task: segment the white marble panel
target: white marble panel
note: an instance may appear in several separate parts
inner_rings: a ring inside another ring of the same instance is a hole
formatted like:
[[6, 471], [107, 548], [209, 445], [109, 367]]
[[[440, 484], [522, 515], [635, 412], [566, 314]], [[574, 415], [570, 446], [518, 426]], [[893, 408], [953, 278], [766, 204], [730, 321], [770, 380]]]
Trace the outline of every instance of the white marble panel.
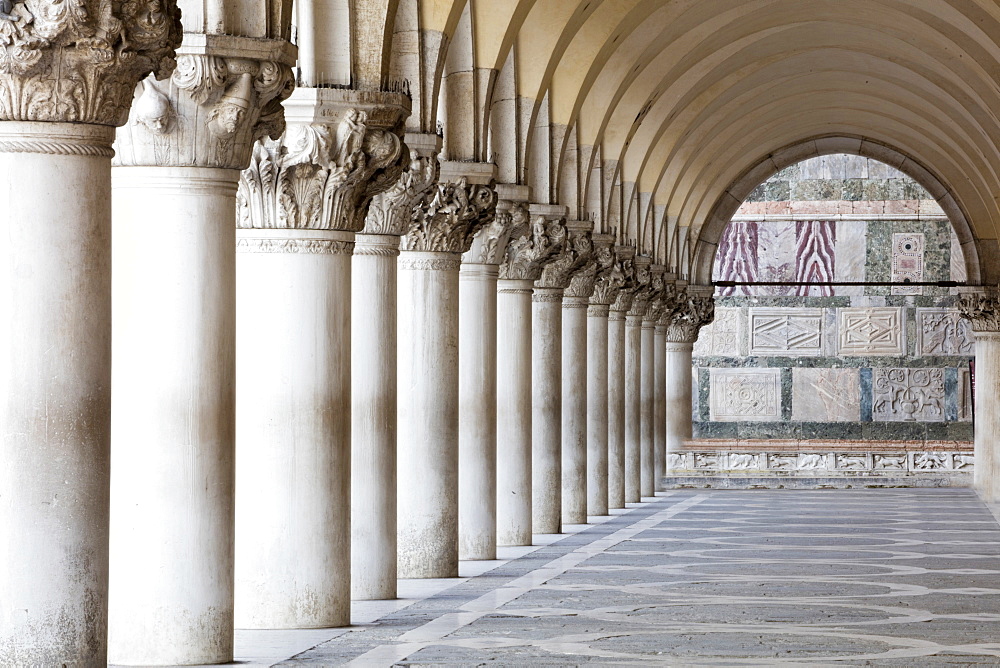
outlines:
[[905, 327], [902, 308], [841, 308], [838, 312], [839, 355], [902, 355], [905, 351]]
[[780, 368], [735, 368], [733, 369], [710, 369], [710, 419], [714, 421], [778, 421], [781, 417]]
[[957, 310], [945, 308], [916, 308], [916, 350], [919, 355], [975, 355], [974, 337], [968, 320], [961, 318]]
[[[862, 282], [866, 279], [867, 236], [868, 222], [851, 220], [838, 222], [835, 246], [835, 281]], [[835, 294], [847, 296], [864, 296], [864, 286], [840, 286], [835, 288]]]
[[816, 422], [860, 421], [860, 370], [855, 368], [794, 368], [792, 379], [792, 417], [793, 421]]
[[[891, 281], [896, 282], [920, 282], [924, 280], [924, 261], [925, 235], [921, 233], [893, 233], [891, 261]], [[918, 295], [923, 294], [923, 287], [893, 286], [891, 291], [893, 295]]]
[[731, 356], [746, 355], [744, 328], [744, 309], [738, 308], [717, 308], [715, 312], [715, 319], [711, 324], [701, 329], [693, 351], [696, 356]]
[[750, 355], [778, 355], [783, 356], [820, 355], [822, 351], [823, 309], [795, 308], [752, 308], [750, 312]]
[[968, 277], [965, 259], [960, 242], [954, 229], [952, 227], [951, 232], [950, 255], [950, 279], [956, 281], [962, 282], [966, 281]]
[[873, 373], [873, 419], [877, 421], [942, 421], [946, 420], [945, 405], [944, 369], [901, 368], [874, 368]]
[[[795, 280], [796, 225], [795, 221], [769, 221], [758, 224], [758, 280], [769, 282], [790, 281]], [[760, 294], [780, 296], [794, 293], [794, 289], [787, 286], [761, 286]]]

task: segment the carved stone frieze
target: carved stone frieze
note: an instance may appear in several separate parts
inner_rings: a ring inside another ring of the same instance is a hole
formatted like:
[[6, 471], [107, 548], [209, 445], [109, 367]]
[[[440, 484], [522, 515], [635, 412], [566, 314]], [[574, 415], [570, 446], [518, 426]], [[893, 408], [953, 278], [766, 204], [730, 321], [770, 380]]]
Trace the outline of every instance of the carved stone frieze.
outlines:
[[183, 34], [176, 0], [137, 0], [113, 3], [108, 0], [5, 0], [2, 4], [4, 18], [0, 19], [0, 120], [86, 123], [119, 127], [126, 123], [135, 86], [151, 73], [158, 79], [166, 78], [175, 67], [174, 56]]
[[550, 220], [543, 216], [539, 215], [531, 217], [530, 226], [527, 221], [512, 230], [511, 239], [506, 250], [505, 259], [500, 268], [500, 279], [537, 281], [541, 276], [543, 266], [548, 259], [561, 252], [567, 242], [568, 233], [564, 220]]
[[456, 183], [440, 183], [426, 192], [414, 209], [407, 232], [402, 241], [402, 249], [409, 251], [425, 251], [463, 253], [468, 251], [477, 232], [493, 221], [496, 215], [497, 197], [495, 188], [491, 185], [470, 184], [464, 176]]
[[862, 471], [867, 479], [876, 480], [881, 476], [916, 475], [934, 472], [960, 472], [967, 475], [975, 468], [974, 455], [967, 451], [940, 450], [931, 452], [838, 452], [780, 451], [756, 450], [752, 452], [719, 450], [709, 452], [694, 450], [668, 454], [668, 469], [673, 473], [680, 473], [686, 476], [713, 475], [726, 471], [754, 471], [754, 475], [767, 477], [778, 475], [787, 481], [789, 476], [806, 477], [821, 476], [825, 478], [852, 477]]
[[237, 227], [242, 228], [278, 228], [362, 231], [369, 204], [374, 196], [397, 183], [404, 167], [405, 148], [395, 128], [371, 126], [366, 111], [353, 107], [339, 107], [339, 123], [291, 123], [279, 140], [263, 140], [255, 145], [250, 166], [242, 172], [237, 200]]
[[676, 343], [693, 343], [697, 340], [700, 329], [713, 321], [715, 312], [715, 303], [713, 297], [706, 295], [698, 295], [687, 292], [678, 292], [666, 307], [663, 317], [667, 324], [666, 341]]
[[[136, 91], [136, 97], [126, 127], [118, 132], [116, 164], [126, 166], [197, 166], [244, 170], [249, 165], [255, 141], [266, 136], [278, 141], [285, 129], [283, 102], [294, 90], [294, 76], [287, 60], [287, 43], [274, 41], [262, 59], [232, 55], [240, 52], [227, 49], [224, 55], [215, 54], [210, 47], [205, 53], [184, 53], [177, 58], [177, 66], [169, 80], [157, 81], [148, 77]], [[261, 40], [229, 37], [237, 44], [247, 39], [247, 52], [259, 53]]]
[[1000, 287], [990, 287], [981, 292], [963, 294], [960, 298], [958, 305], [961, 317], [970, 320], [974, 333], [995, 333], [1000, 332]]
[[372, 235], [390, 235], [401, 236], [406, 233], [412, 219], [414, 209], [422, 199], [425, 193], [438, 182], [440, 171], [440, 165], [437, 155], [439, 149], [440, 139], [434, 135], [419, 135], [415, 136], [407, 135], [406, 140], [409, 151], [409, 166], [389, 189], [373, 198], [365, 222], [364, 233]]
[[513, 231], [522, 228], [528, 219], [528, 211], [523, 203], [506, 200], [499, 200], [494, 220], [482, 228], [474, 238], [470, 249], [463, 257], [464, 262], [474, 264], [499, 265], [503, 261]]
[[[594, 261], [594, 249], [591, 229], [588, 227], [567, 225], [568, 237], [565, 245], [560, 253], [544, 265], [540, 278], [536, 282], [536, 288], [546, 288], [565, 289], [570, 288], [572, 280], [581, 272], [587, 272], [590, 266]], [[590, 282], [589, 277], [585, 276], [583, 283], [578, 286], [579, 292], [586, 290]], [[572, 296], [589, 297], [590, 293], [582, 294]]]

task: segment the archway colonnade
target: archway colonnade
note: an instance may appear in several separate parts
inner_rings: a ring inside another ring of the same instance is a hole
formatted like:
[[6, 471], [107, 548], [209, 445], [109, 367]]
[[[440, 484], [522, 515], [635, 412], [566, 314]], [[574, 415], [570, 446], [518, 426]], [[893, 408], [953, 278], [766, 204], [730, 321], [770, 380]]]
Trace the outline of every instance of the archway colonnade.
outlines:
[[[397, 577], [455, 577], [459, 557], [490, 559], [497, 544], [516, 545], [653, 493], [670, 446], [690, 435], [691, 346], [714, 309], [708, 280], [715, 244], [741, 194], [782, 166], [822, 152], [851, 151], [890, 161], [925, 184], [955, 222], [974, 284], [996, 284], [1000, 125], [992, 115], [1000, 19], [992, 2], [735, 0], [721, 3], [564, 0], [144, 1], [126, 4], [16, 0], [0, 16], [0, 142], [3, 389], [0, 483], [0, 663], [161, 665], [229, 662], [234, 628], [309, 628], [348, 624], [350, 598], [392, 598]], [[981, 290], [962, 302], [977, 331], [977, 484], [989, 500], [1000, 496], [998, 295]]]

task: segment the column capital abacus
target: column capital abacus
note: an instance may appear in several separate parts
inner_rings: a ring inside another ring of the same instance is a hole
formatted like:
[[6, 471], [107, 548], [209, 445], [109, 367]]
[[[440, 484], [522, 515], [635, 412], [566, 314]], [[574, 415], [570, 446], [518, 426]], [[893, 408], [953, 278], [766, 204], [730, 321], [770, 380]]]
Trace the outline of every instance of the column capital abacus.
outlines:
[[492, 222], [496, 214], [497, 196], [494, 184], [473, 184], [464, 175], [456, 183], [438, 183], [426, 192], [417, 204], [402, 244], [403, 250], [410, 251], [463, 253], [467, 252], [476, 233], [485, 226]]
[[494, 265], [499, 266], [506, 256], [507, 247], [515, 230], [522, 229], [529, 218], [527, 207], [523, 202], [502, 199], [498, 199], [494, 220], [482, 228], [473, 238], [471, 247], [463, 256], [463, 262], [475, 264]]
[[696, 341], [701, 328], [711, 323], [714, 319], [715, 303], [710, 291], [700, 290], [698, 286], [689, 286], [685, 291], [677, 293], [671, 303], [667, 305], [667, 311], [662, 318], [667, 325], [666, 338], [668, 343], [677, 343], [692, 344]]
[[957, 305], [962, 318], [969, 320], [975, 335], [1000, 333], [1000, 286], [986, 286], [975, 291], [964, 292], [960, 297]]
[[529, 220], [525, 220], [512, 230], [500, 272], [501, 279], [535, 281], [539, 279], [545, 263], [562, 251], [567, 241], [568, 232], [564, 221], [559, 218], [550, 218], [543, 214], [531, 209], [536, 205], [530, 205], [528, 209]]
[[438, 157], [443, 139], [437, 134], [407, 132], [403, 138], [409, 152], [409, 164], [397, 181], [388, 190], [375, 196], [370, 205], [364, 227], [364, 233], [370, 235], [390, 235], [401, 236], [406, 233], [412, 218], [415, 208], [426, 192], [438, 182], [440, 175], [440, 165]]
[[283, 101], [288, 98], [294, 88], [294, 76], [291, 68], [295, 61], [295, 48], [286, 41], [219, 35], [205, 35], [189, 33], [178, 51], [177, 66], [169, 80], [158, 81], [151, 77], [144, 80], [125, 127], [118, 131], [116, 166], [170, 166], [245, 169], [249, 165], [255, 142], [262, 137], [279, 138], [285, 129]]
[[576, 286], [574, 296], [589, 297], [593, 290], [591, 277], [589, 273], [590, 266], [594, 261], [594, 250], [592, 238], [592, 223], [585, 221], [571, 221], [567, 223], [567, 240], [561, 252], [544, 265], [541, 275], [536, 282], [536, 287], [547, 288], [560, 288], [564, 290], [571, 290], [573, 280], [580, 272], [584, 273], [582, 281]]
[[277, 140], [262, 140], [255, 145], [250, 167], [242, 172], [237, 203], [237, 228], [256, 228], [322, 229], [361, 232], [371, 199], [397, 182], [404, 167], [405, 147], [401, 141], [402, 125], [409, 113], [410, 101], [403, 94], [338, 89], [298, 89], [286, 104], [288, 125], [283, 135]]
[[32, 0], [7, 0], [0, 21], [0, 121], [67, 122], [117, 127], [126, 124], [133, 100], [132, 93], [138, 83], [150, 74], [159, 79], [169, 76], [176, 64], [173, 56], [184, 35], [176, 0], [140, 0], [124, 3], [112, 3], [105, 0], [75, 0], [70, 8], [53, 6], [61, 3]]

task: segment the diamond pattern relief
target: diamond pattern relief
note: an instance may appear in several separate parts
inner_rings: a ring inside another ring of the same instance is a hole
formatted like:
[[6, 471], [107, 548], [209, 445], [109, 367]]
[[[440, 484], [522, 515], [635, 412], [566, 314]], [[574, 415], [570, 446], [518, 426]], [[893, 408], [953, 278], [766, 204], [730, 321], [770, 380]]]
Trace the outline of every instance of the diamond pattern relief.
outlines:
[[822, 309], [751, 309], [750, 317], [751, 325], [751, 339], [750, 346], [752, 355], [817, 355], [821, 353], [822, 345]]
[[905, 337], [902, 308], [844, 308], [839, 310], [839, 354], [844, 355], [902, 355], [905, 351]]

